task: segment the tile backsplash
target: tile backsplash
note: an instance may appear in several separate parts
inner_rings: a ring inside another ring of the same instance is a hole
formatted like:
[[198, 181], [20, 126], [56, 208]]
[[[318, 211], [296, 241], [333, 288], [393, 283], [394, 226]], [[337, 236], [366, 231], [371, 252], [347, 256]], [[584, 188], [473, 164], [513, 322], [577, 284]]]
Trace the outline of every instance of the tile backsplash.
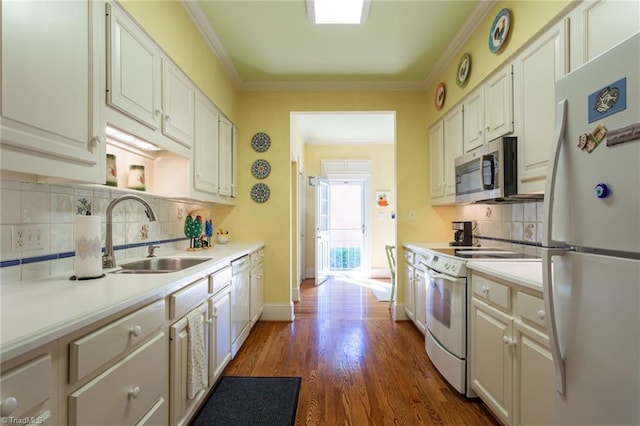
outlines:
[[[67, 186], [25, 183], [3, 179], [0, 183], [0, 284], [34, 279], [54, 275], [67, 274], [72, 275], [74, 271], [74, 226], [75, 216], [90, 211], [92, 215], [101, 215], [101, 239], [104, 248], [106, 225], [106, 209], [111, 200], [125, 192], [107, 187]], [[161, 199], [141, 192], [135, 194], [141, 196], [153, 207], [158, 216], [158, 221], [149, 222], [141, 203], [127, 200], [116, 205], [113, 211], [113, 237], [117, 262], [147, 255], [147, 246], [151, 244], [160, 245], [156, 253], [161, 255], [163, 246], [173, 249], [185, 249], [190, 245], [184, 234], [184, 223], [187, 213], [197, 209], [204, 209], [213, 214], [212, 205], [189, 204]], [[23, 229], [37, 230], [38, 248], [25, 250], [17, 247], [13, 237], [16, 232]]]
[[478, 237], [479, 243], [483, 245], [493, 245], [498, 247], [526, 252], [536, 253], [542, 241], [542, 226], [544, 202], [543, 200], [504, 204], [474, 204], [458, 206], [455, 209], [455, 221], [474, 221], [476, 225], [474, 235]]

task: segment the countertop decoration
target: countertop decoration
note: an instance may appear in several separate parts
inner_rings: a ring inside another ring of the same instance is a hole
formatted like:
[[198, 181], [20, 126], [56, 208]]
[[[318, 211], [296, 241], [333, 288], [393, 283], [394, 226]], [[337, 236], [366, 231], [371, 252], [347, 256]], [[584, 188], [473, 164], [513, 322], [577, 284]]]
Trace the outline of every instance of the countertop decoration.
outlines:
[[499, 11], [494, 20], [488, 35], [488, 43], [489, 49], [492, 53], [496, 53], [501, 50], [508, 37], [510, 29], [510, 22], [511, 18], [509, 9], [505, 8]]
[[199, 215], [195, 216], [195, 218], [191, 215], [187, 215], [185, 222], [184, 232], [186, 237], [190, 238], [190, 247], [186, 250], [193, 251], [201, 249], [202, 244], [200, 238], [202, 231], [202, 217]]
[[257, 159], [252, 165], [251, 171], [254, 177], [259, 179], [263, 179], [269, 176], [271, 169], [270, 163], [266, 160], [262, 159]]
[[444, 104], [446, 91], [445, 90], [445, 86], [443, 82], [440, 82], [436, 88], [435, 95], [435, 99], [434, 101], [436, 110], [441, 110]]
[[213, 235], [213, 224], [212, 219], [207, 219], [205, 222], [205, 230], [206, 242], [206, 246], [204, 246], [205, 249], [209, 249], [213, 248], [212, 242], [211, 239]]
[[257, 183], [252, 187], [251, 192], [251, 197], [255, 202], [260, 203], [264, 203], [269, 199], [270, 195], [270, 189], [266, 184], [262, 183]]
[[268, 150], [271, 144], [271, 141], [269, 135], [263, 132], [258, 132], [253, 136], [251, 140], [251, 144], [254, 150], [258, 152], [264, 152]]
[[463, 87], [466, 83], [470, 73], [471, 65], [471, 57], [469, 53], [465, 53], [461, 58], [458, 64], [456, 78], [456, 82], [459, 87]]

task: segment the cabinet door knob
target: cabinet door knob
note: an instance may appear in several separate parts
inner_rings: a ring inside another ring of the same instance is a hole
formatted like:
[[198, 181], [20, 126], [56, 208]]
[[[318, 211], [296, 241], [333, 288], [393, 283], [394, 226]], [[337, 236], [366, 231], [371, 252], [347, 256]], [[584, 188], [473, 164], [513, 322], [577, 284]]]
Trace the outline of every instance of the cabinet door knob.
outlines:
[[171, 120], [170, 119], [170, 116], [169, 115], [165, 115], [166, 122], [167, 121]]
[[485, 286], [482, 286], [480, 290], [481, 290], [482, 293], [486, 295], [489, 291], [489, 288]]
[[477, 135], [477, 136], [481, 136], [482, 134], [482, 130], [478, 130]]
[[140, 387], [136, 386], [131, 389], [130, 389], [128, 393], [131, 399], [137, 399], [141, 391]]
[[156, 115], [160, 116], [161, 114], [162, 116], [162, 111], [163, 113], [162, 109], [156, 109]]
[[502, 339], [505, 344], [509, 346], [515, 346], [516, 342], [512, 339], [507, 336], [503, 336], [503, 338]]
[[537, 311], [537, 315], [539, 319], [543, 320], [545, 317], [545, 311], [542, 309], [541, 309]]
[[18, 403], [16, 398], [14, 397], [7, 397], [6, 399], [2, 400], [1, 405], [1, 413], [0, 413], [2, 417], [6, 417], [10, 415], [16, 408]]
[[142, 331], [141, 326], [137, 325], [130, 330], [130, 334], [134, 336], [134, 337], [138, 337], [140, 336]]

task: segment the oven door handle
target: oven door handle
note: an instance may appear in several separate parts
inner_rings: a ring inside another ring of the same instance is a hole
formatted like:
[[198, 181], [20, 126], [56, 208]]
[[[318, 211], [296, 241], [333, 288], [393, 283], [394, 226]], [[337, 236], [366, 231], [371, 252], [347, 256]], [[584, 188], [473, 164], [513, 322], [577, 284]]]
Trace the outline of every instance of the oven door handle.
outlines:
[[454, 282], [458, 282], [462, 280], [461, 278], [458, 278], [435, 272], [431, 270], [428, 271], [430, 278], [435, 279], [442, 279], [448, 281]]

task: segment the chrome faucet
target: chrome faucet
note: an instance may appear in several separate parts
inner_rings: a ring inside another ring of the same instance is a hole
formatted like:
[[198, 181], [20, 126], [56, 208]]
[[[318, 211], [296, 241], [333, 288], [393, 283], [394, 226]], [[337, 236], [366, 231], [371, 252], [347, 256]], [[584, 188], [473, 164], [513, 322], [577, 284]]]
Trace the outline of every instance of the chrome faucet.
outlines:
[[103, 268], [112, 268], [116, 267], [113, 245], [113, 232], [112, 219], [114, 206], [122, 201], [131, 200], [135, 200], [143, 204], [146, 209], [145, 212], [150, 222], [151, 221], [156, 221], [157, 217], [152, 207], [142, 198], [136, 195], [131, 194], [127, 194], [114, 199], [110, 203], [107, 207], [106, 212], [106, 235], [105, 248], [103, 258]]

